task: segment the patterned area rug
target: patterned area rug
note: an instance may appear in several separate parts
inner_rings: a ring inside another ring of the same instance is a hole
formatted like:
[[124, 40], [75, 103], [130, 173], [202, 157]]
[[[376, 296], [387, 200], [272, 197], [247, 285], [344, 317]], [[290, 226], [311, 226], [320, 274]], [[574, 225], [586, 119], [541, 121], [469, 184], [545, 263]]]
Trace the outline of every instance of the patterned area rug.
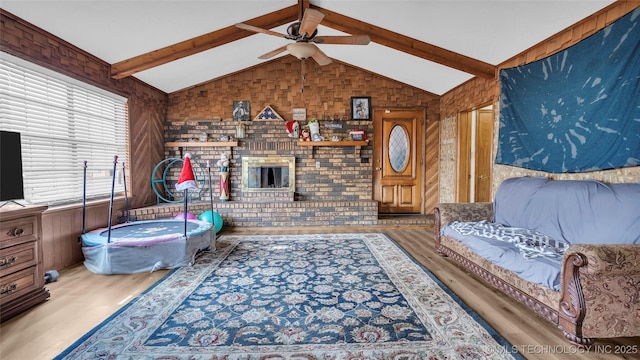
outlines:
[[359, 234], [265, 235], [224, 235], [217, 241], [217, 253], [203, 253], [194, 266], [176, 269], [64, 351], [56, 359], [244, 359], [523, 359], [518, 353], [431, 274], [384, 234]]

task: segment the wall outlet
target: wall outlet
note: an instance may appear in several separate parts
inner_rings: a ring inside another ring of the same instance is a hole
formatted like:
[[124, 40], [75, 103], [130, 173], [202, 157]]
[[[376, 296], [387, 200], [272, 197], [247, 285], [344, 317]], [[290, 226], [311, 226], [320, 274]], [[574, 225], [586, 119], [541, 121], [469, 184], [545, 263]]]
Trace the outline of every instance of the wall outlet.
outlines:
[[316, 161], [316, 169], [320, 169], [321, 168], [320, 161]]

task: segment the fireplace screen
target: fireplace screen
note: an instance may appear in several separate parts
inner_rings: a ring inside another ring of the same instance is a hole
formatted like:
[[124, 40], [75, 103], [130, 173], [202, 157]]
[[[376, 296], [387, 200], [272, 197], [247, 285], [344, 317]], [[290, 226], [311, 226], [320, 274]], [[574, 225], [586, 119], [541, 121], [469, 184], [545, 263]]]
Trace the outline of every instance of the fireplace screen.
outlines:
[[295, 191], [295, 157], [243, 157], [242, 162], [243, 191]]

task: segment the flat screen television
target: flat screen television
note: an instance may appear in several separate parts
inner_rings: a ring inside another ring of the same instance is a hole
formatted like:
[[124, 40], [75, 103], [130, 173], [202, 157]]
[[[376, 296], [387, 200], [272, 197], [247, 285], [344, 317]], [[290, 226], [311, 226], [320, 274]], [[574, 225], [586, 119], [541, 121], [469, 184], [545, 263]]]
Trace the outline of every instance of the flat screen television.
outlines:
[[21, 138], [19, 132], [0, 131], [0, 201], [20, 200], [24, 199], [24, 194], [21, 149]]

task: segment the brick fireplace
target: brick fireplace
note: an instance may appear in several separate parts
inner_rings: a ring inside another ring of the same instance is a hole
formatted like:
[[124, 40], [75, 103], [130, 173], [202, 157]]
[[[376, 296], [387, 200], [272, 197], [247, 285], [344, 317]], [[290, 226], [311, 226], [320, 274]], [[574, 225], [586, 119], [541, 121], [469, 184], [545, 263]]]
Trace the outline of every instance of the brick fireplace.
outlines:
[[[229, 120], [196, 119], [192, 120], [166, 120], [165, 125], [165, 142], [193, 142], [188, 148], [165, 146], [165, 158], [178, 158], [185, 152], [191, 153], [193, 161], [203, 167], [208, 159], [214, 165], [222, 152], [229, 156], [230, 200], [225, 202], [219, 201], [217, 168], [212, 168], [213, 194], [209, 192], [208, 183], [198, 198], [189, 203], [189, 212], [197, 215], [209, 209], [212, 197], [214, 210], [222, 216], [226, 226], [243, 227], [279, 227], [376, 225], [378, 221], [378, 203], [372, 200], [372, 145], [364, 146], [359, 151], [352, 147], [324, 147], [313, 149], [307, 146], [297, 146], [297, 139], [288, 138], [283, 121], [256, 121], [246, 122], [246, 138], [238, 139], [238, 145], [232, 147], [224, 146], [218, 147], [198, 146], [197, 140], [200, 133], [206, 132], [210, 139], [218, 139], [223, 135], [235, 135], [236, 122]], [[169, 218], [183, 212], [182, 203], [160, 203], [155, 206], [131, 210], [131, 215], [138, 220]], [[321, 134], [329, 138], [334, 135], [344, 136], [354, 129], [365, 129], [370, 135], [373, 130], [371, 121], [341, 121], [342, 128], [332, 128], [321, 125]]]

